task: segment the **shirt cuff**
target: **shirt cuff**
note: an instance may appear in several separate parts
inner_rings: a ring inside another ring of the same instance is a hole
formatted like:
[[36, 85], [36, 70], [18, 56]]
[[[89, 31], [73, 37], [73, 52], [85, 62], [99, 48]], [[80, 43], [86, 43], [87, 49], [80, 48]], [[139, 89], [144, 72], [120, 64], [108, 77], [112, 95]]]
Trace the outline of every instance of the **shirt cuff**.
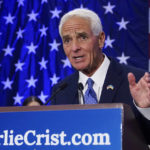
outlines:
[[150, 120], [150, 107], [146, 108], [142, 108], [137, 106], [134, 101], [134, 104], [139, 111], [146, 119]]

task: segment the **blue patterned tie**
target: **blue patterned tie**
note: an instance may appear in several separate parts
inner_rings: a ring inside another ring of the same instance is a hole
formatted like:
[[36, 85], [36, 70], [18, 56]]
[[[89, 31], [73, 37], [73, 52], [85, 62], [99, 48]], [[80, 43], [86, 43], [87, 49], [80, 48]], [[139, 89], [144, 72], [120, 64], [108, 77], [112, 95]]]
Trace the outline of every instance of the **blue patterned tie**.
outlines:
[[96, 94], [93, 88], [94, 81], [90, 78], [87, 80], [88, 88], [85, 93], [84, 98], [85, 100], [85, 104], [97, 104], [97, 99]]

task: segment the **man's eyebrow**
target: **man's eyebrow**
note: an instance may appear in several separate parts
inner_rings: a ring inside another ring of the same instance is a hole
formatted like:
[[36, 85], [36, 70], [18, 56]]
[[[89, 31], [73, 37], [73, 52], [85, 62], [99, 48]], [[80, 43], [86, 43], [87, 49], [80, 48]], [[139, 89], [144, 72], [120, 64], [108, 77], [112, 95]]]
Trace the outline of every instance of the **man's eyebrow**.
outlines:
[[65, 35], [61, 37], [63, 38], [63, 39], [71, 37], [69, 35]]
[[76, 34], [79, 34], [77, 35], [83, 36], [84, 34], [84, 36], [88, 34], [85, 32], [80, 32]]

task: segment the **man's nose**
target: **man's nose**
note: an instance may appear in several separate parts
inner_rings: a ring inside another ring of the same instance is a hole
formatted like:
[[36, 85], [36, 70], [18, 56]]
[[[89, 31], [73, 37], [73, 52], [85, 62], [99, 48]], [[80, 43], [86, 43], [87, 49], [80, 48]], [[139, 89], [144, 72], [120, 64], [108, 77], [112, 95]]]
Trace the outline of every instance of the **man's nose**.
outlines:
[[79, 50], [80, 50], [80, 45], [78, 41], [77, 40], [73, 40], [72, 45], [72, 51], [76, 51], [75, 52]]

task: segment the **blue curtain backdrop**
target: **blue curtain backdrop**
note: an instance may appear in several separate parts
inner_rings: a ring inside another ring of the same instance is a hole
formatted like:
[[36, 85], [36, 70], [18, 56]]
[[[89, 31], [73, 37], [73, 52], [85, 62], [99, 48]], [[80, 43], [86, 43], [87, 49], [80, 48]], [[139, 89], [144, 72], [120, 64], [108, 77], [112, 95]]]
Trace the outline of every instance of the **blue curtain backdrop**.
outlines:
[[148, 0], [0, 0], [0, 106], [20, 106], [26, 97], [33, 95], [37, 96], [44, 102], [50, 97], [52, 86], [70, 74], [74, 72], [73, 68], [63, 52], [62, 42], [58, 32], [58, 26], [61, 16], [65, 13], [75, 8], [87, 8], [95, 11], [101, 18], [104, 30], [106, 34], [106, 42], [103, 51], [108, 55], [113, 57], [118, 61], [127, 65], [131, 65], [148, 70]]

